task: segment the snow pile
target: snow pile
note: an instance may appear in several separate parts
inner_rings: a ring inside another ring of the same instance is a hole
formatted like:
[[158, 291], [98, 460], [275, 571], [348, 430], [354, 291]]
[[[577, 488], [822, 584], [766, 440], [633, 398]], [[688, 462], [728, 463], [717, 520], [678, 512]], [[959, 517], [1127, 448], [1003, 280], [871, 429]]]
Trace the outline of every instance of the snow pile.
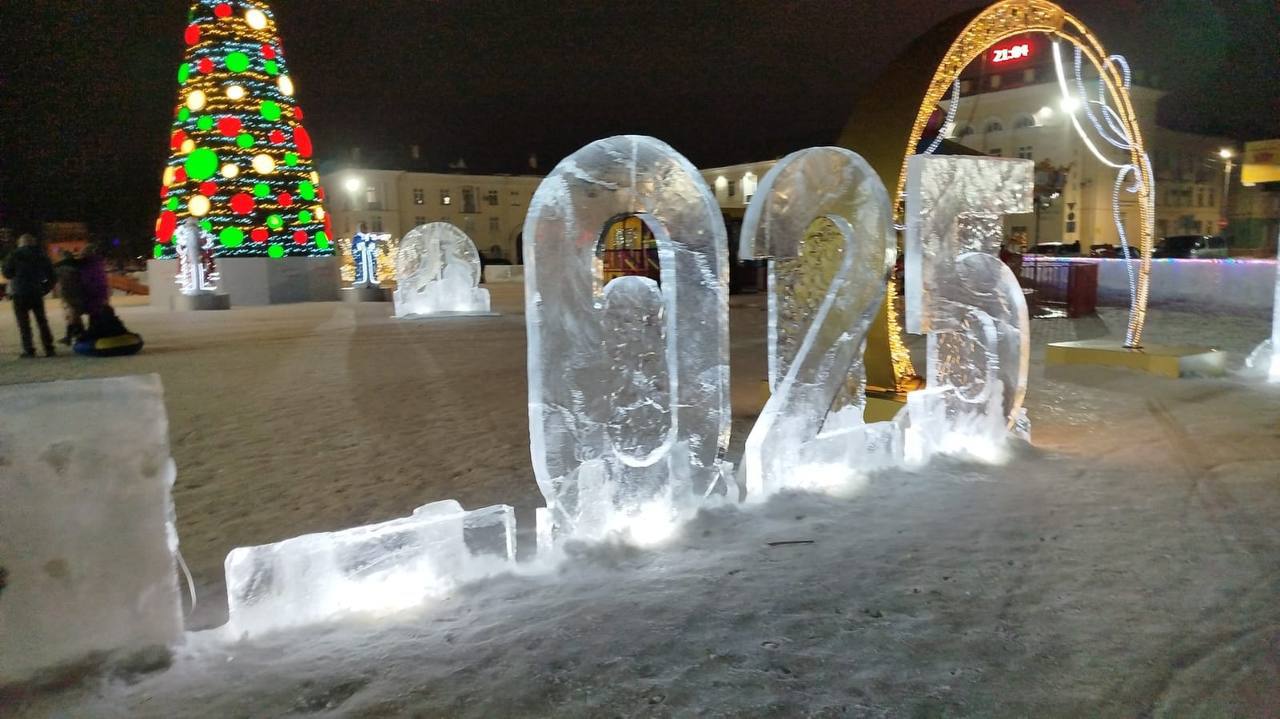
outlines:
[[0, 684], [27, 677], [37, 670], [78, 660], [91, 653], [170, 644], [181, 638], [182, 621], [174, 553], [177, 547], [171, 491], [176, 471], [168, 447], [168, 424], [158, 375], [10, 386], [0, 392], [0, 563], [8, 576], [0, 593]]

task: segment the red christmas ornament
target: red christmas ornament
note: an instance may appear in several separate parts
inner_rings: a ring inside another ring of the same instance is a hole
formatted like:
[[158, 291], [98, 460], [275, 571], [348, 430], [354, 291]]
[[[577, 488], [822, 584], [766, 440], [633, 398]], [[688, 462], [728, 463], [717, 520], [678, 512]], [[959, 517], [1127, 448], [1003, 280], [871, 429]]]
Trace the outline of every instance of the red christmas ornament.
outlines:
[[276, 53], [274, 49], [268, 44], [263, 44], [261, 48], [261, 53], [264, 59], [273, 59], [276, 57]]
[[242, 128], [242, 123], [240, 119], [233, 117], [224, 117], [219, 119], [217, 124], [220, 134], [226, 137], [236, 137], [240, 132]]
[[301, 108], [295, 106], [292, 110], [292, 114], [295, 119], [301, 121], [303, 118], [303, 112]]
[[202, 58], [197, 63], [197, 68], [200, 73], [205, 74], [211, 73], [214, 69], [214, 66], [212, 62], [209, 58]]
[[175, 182], [180, 183], [184, 183], [188, 180], [188, 176], [186, 172], [185, 167], [178, 167], [175, 172]]
[[167, 199], [168, 193], [168, 188], [163, 186], [162, 185], [160, 192], [160, 198], [163, 200]]
[[184, 34], [185, 42], [189, 45], [194, 45], [198, 43], [200, 39], [200, 28], [198, 24], [191, 24], [186, 30]]
[[269, 134], [269, 139], [272, 144], [282, 144], [285, 142], [286, 138], [282, 130], [276, 129]]
[[250, 237], [253, 242], [264, 243], [269, 239], [269, 232], [264, 228], [256, 228], [251, 231]]
[[324, 188], [320, 187], [316, 189], [316, 194], [319, 200], [325, 200], [325, 193]]
[[171, 137], [171, 149], [175, 151], [179, 150], [187, 137], [186, 133], [182, 130], [176, 130]]
[[204, 182], [199, 185], [199, 193], [208, 197], [213, 197], [217, 192], [217, 185], [213, 182]]
[[232, 16], [232, 9], [229, 3], [221, 3], [215, 7], [214, 14], [219, 18], [226, 18]]
[[299, 230], [294, 232], [293, 238], [295, 244], [303, 245], [307, 243], [308, 239], [306, 234], [303, 230]]
[[[230, 202], [230, 207], [236, 214], [243, 215], [251, 213], [255, 207], [255, 203], [253, 197], [247, 193], [239, 193], [231, 197]], [[265, 236], [265, 230], [263, 232]]]
[[327, 237], [331, 238], [333, 237], [331, 221], [330, 216], [326, 213], [324, 221], [325, 232]]
[[299, 125], [294, 128], [294, 139], [299, 155], [304, 158], [311, 158], [313, 150], [311, 138], [303, 126]]
[[290, 193], [280, 193], [277, 198], [277, 203], [282, 207], [290, 207], [293, 203], [293, 199]]
[[169, 244], [176, 229], [177, 219], [175, 213], [166, 210], [161, 213], [157, 224], [156, 235], [158, 242], [165, 244]]

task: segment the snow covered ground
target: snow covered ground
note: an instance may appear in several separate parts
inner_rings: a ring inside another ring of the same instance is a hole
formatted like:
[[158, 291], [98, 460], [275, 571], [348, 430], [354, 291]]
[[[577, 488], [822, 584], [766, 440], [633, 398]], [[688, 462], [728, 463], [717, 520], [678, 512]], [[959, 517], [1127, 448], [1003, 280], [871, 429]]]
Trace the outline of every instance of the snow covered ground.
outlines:
[[[0, 715], [125, 717], [638, 716], [1241, 716], [1280, 717], [1280, 389], [1236, 378], [1165, 380], [1126, 371], [1079, 367], [1045, 373], [1040, 357], [1046, 341], [1122, 334], [1125, 315], [1107, 309], [1097, 319], [1037, 321], [1029, 403], [1035, 441], [1000, 468], [943, 461], [917, 472], [882, 472], [839, 497], [792, 493], [757, 507], [706, 510], [666, 546], [643, 550], [619, 546], [576, 547], [573, 560], [550, 574], [508, 575], [476, 583], [442, 603], [399, 616], [284, 633], [247, 643], [197, 631], [171, 658], [49, 678], [42, 684], [0, 690]], [[504, 501], [516, 505], [524, 531], [541, 501], [529, 467], [521, 288], [492, 285], [497, 318], [404, 322], [389, 320], [390, 306], [313, 304], [178, 316], [135, 306], [121, 316], [149, 342], [143, 356], [113, 360], [18, 360], [9, 306], [0, 307], [0, 383], [158, 371], [164, 379], [178, 475], [175, 493], [182, 549], [197, 581], [200, 602], [187, 627], [212, 628], [226, 620], [222, 562], [230, 548], [390, 519], [432, 499], [456, 498], [470, 508]], [[764, 372], [762, 295], [733, 302], [734, 455], [740, 454]], [[1241, 357], [1269, 333], [1269, 317], [1196, 316], [1156, 310], [1149, 317], [1148, 342], [1214, 344]]]

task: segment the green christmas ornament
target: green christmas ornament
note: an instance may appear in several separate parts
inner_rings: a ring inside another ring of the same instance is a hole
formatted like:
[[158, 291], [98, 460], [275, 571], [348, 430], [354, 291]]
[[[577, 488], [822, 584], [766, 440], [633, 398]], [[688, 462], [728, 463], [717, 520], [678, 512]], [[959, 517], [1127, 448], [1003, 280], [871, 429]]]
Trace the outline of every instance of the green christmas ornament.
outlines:
[[219, 160], [217, 154], [208, 148], [196, 148], [187, 157], [184, 167], [189, 178], [200, 181], [205, 180], [215, 175], [219, 167]]

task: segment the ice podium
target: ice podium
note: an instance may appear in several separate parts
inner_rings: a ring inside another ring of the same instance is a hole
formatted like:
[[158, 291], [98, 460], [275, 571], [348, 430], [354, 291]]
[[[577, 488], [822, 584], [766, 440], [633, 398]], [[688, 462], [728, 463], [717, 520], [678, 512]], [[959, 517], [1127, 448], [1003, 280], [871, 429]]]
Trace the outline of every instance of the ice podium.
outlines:
[[[996, 258], [1001, 215], [1030, 207], [1033, 177], [1031, 161], [980, 157], [913, 157], [906, 185], [907, 327], [928, 336], [928, 388], [912, 393], [893, 421], [865, 423], [863, 354], [868, 326], [883, 299], [897, 251], [888, 192], [861, 156], [840, 147], [809, 148], [785, 157], [764, 177], [747, 210], [741, 240], [741, 256], [768, 260], [770, 277], [768, 356], [771, 396], [748, 437], [740, 470], [725, 461], [730, 429], [727, 233], [713, 195], [694, 166], [668, 145], [647, 136], [616, 136], [591, 143], [563, 160], [538, 187], [524, 225], [530, 443], [534, 477], [547, 505], [537, 510], [537, 568], [553, 566], [569, 542], [605, 540], [657, 545], [701, 507], [766, 499], [779, 491], [835, 490], [872, 470], [921, 463], [940, 452], [996, 461], [1011, 436], [1026, 436], [1027, 310], [1015, 278]], [[182, 622], [175, 566], [178, 546], [171, 493], [174, 477], [160, 383], [155, 376], [12, 387], [0, 394], [0, 416], [24, 418], [0, 428], [0, 557], [5, 557], [10, 585], [0, 597], [0, 676], [7, 681], [85, 654], [181, 641]], [[232, 550], [225, 562], [229, 623], [218, 631], [235, 641], [352, 615], [377, 616], [439, 601], [464, 583], [517, 568], [515, 512], [507, 504], [468, 511], [451, 499], [426, 502], [404, 518]], [[415, 230], [400, 249], [414, 276], [474, 291], [473, 244], [449, 230], [428, 225]], [[626, 276], [605, 282], [599, 255], [602, 232], [620, 216], [638, 216], [656, 237], [660, 277]], [[105, 424], [99, 418], [125, 414], [138, 422]]]

